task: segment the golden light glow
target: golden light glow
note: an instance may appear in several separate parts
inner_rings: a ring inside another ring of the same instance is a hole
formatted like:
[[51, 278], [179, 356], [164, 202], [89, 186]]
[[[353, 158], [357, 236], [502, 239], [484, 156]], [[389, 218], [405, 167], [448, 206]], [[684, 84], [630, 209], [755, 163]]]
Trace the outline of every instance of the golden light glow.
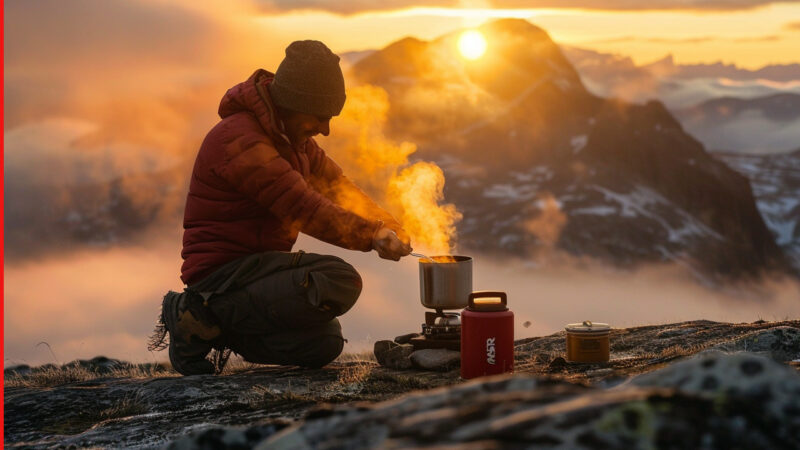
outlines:
[[458, 41], [458, 48], [463, 57], [470, 60], [474, 60], [480, 58], [485, 53], [487, 46], [487, 42], [482, 33], [476, 30], [468, 30], [461, 34]]

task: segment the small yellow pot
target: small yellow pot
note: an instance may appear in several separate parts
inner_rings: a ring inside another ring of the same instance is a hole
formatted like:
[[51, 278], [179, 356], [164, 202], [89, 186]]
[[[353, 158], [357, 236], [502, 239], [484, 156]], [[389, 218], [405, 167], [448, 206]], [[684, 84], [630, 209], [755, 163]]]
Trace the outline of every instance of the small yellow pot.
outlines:
[[603, 323], [593, 323], [589, 320], [582, 323], [578, 323], [568, 324], [565, 328], [567, 332], [566, 343], [566, 359], [571, 362], [590, 363], [605, 362], [609, 361], [609, 335], [611, 327], [607, 324]]

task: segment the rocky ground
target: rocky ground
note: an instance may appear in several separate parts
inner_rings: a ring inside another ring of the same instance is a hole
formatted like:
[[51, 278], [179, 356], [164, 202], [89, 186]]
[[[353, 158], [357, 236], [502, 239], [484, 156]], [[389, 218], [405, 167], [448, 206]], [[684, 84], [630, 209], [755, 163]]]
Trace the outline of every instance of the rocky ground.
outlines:
[[446, 372], [386, 369], [368, 355], [348, 355], [320, 370], [234, 364], [221, 376], [179, 377], [167, 367], [155, 365], [131, 365], [103, 358], [62, 366], [18, 367], [5, 370], [5, 447], [95, 447], [252, 448], [330, 448], [417, 447], [458, 444], [460, 448], [528, 447], [611, 448], [725, 448], [730, 447], [797, 448], [800, 444], [800, 320], [735, 324], [698, 321], [612, 330], [610, 363], [575, 364], [564, 361], [564, 333], [516, 341], [516, 374], [461, 383], [457, 369]]

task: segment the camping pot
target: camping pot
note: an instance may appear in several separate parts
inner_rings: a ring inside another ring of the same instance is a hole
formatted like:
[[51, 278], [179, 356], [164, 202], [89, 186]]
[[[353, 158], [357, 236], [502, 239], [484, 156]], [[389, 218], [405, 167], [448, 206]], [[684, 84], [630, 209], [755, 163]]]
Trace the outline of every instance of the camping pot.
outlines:
[[603, 323], [593, 323], [590, 321], [583, 321], [585, 322], [569, 324], [565, 327], [567, 334], [566, 340], [567, 360], [571, 362], [591, 363], [604, 362], [609, 361], [609, 335], [611, 327], [607, 324]]
[[451, 256], [434, 256], [429, 259], [423, 258], [419, 260], [420, 288], [420, 298], [423, 306], [433, 309], [461, 309], [467, 306], [469, 296], [472, 292], [472, 258], [467, 256]]

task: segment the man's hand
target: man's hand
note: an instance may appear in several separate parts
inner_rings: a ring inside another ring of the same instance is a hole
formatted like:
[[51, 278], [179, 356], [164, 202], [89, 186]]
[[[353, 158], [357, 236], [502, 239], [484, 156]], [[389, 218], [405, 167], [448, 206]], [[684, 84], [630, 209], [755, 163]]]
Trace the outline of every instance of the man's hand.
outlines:
[[411, 251], [410, 242], [403, 242], [394, 231], [386, 227], [381, 227], [375, 234], [373, 238], [373, 247], [378, 253], [381, 258], [397, 261], [403, 256], [408, 255]]

